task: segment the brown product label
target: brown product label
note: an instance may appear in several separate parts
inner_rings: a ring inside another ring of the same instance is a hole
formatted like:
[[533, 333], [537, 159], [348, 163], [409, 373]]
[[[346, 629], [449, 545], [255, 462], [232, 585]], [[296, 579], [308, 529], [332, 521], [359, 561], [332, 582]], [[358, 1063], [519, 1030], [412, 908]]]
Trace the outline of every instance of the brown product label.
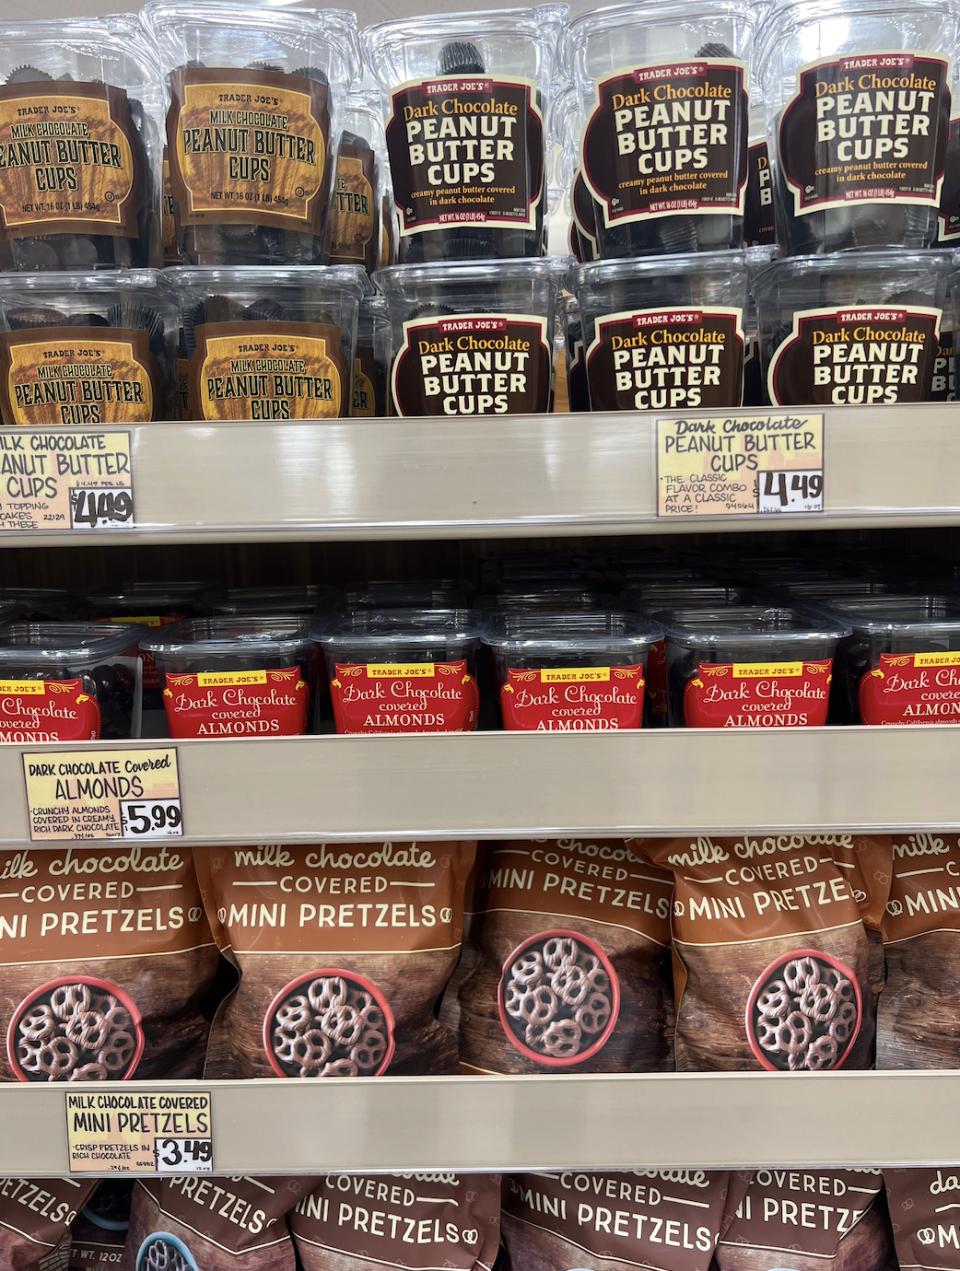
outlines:
[[492, 415], [547, 412], [549, 404], [553, 352], [544, 319], [530, 315], [465, 313], [451, 317], [420, 319], [404, 323], [404, 341], [392, 368], [392, 392], [397, 415], [415, 417], [434, 415]]
[[349, 376], [345, 373], [339, 328], [311, 323], [261, 322], [209, 323], [196, 328], [196, 346], [188, 367], [190, 417], [197, 420], [248, 420], [259, 421], [336, 418], [347, 413]]
[[748, 174], [744, 212], [743, 234], [745, 247], [776, 244], [776, 232], [774, 214], [772, 173], [770, 168], [767, 142], [763, 141], [750, 146], [748, 152]]
[[744, 350], [743, 310], [701, 307], [697, 308], [630, 311], [611, 314], [596, 320], [594, 340], [586, 354], [592, 407], [596, 410], [632, 410], [704, 408], [717, 411], [741, 406]]
[[535, 229], [537, 208], [543, 196], [544, 160], [544, 124], [534, 80], [461, 76], [449, 76], [405, 83], [392, 94], [392, 111], [386, 130], [395, 200], [400, 219], [400, 235], [405, 237], [438, 227], [474, 224]]
[[960, 1266], [960, 1217], [956, 1211], [960, 1200], [960, 1171], [953, 1168], [934, 1168], [894, 1169], [888, 1168], [883, 1170], [898, 1263], [903, 1271], [957, 1271]]
[[178, 265], [182, 262], [177, 241], [175, 210], [175, 202], [170, 181], [170, 165], [168, 155], [165, 147], [162, 168], [162, 234], [165, 265]]
[[0, 89], [0, 211], [6, 233], [12, 238], [63, 233], [85, 233], [135, 237], [144, 184], [140, 161], [141, 145], [135, 138], [125, 91], [108, 85], [51, 81], [38, 90], [38, 84], [8, 84]]
[[328, 87], [315, 79], [269, 71], [222, 69], [175, 70], [170, 77], [172, 104], [167, 121], [172, 190], [179, 204], [181, 224], [254, 223], [308, 234], [319, 232], [325, 189], [324, 175], [329, 134]]
[[359, 264], [371, 272], [377, 267], [375, 172], [375, 155], [372, 149], [343, 144], [340, 148], [333, 192], [329, 213], [329, 263], [346, 264]]
[[791, 405], [911, 403], [929, 400], [933, 370], [938, 350], [938, 335], [942, 311], [908, 306], [892, 308], [871, 307], [798, 310], [794, 314], [791, 331], [773, 353], [767, 370], [767, 389], [772, 404]]
[[934, 930], [960, 931], [960, 842], [957, 835], [917, 831], [909, 834], [893, 834], [893, 879], [882, 925], [885, 944], [892, 944]]
[[622, 68], [595, 83], [593, 106], [582, 135], [581, 166], [587, 187], [597, 201], [606, 227], [680, 213], [742, 215], [747, 174], [747, 122], [746, 63], [732, 59], [698, 58], [686, 63], [654, 63]]
[[[744, 1266], [742, 1259], [747, 1250], [760, 1250], [768, 1265], [797, 1265], [790, 1259], [805, 1258], [831, 1260], [837, 1257], [840, 1245], [870, 1213], [884, 1181], [879, 1170], [768, 1170], [757, 1171], [718, 1250], [718, 1259], [722, 1269], [726, 1259], [733, 1266]], [[863, 1257], [864, 1265], [882, 1265], [882, 1259]]]
[[372, 1265], [429, 1271], [441, 1266], [452, 1271], [490, 1271], [497, 1256], [499, 1241], [500, 1175], [460, 1176], [448, 1173], [367, 1176], [328, 1175], [314, 1192], [300, 1200], [289, 1218], [304, 1271], [328, 1271], [333, 1261], [340, 1271], [366, 1271]]
[[181, 420], [190, 420], [191, 416], [189, 385], [189, 360], [181, 349], [176, 361], [177, 418]]
[[357, 345], [354, 367], [353, 400], [352, 413], [353, 417], [373, 417], [383, 413], [376, 399], [377, 368], [373, 348]]
[[727, 1171], [678, 1170], [611, 1173], [584, 1173], [569, 1171], [547, 1174], [507, 1174], [503, 1197], [502, 1225], [514, 1265], [569, 1267], [590, 1267], [599, 1259], [606, 1268], [640, 1267], [658, 1271], [705, 1271], [709, 1267], [719, 1232], [729, 1181]]
[[0, 333], [0, 416], [6, 425], [117, 424], [150, 422], [162, 413], [162, 394], [159, 370], [145, 331], [111, 328], [54, 327]]
[[956, 401], [955, 363], [955, 332], [941, 330], [940, 332], [931, 385], [930, 401]]
[[796, 90], [779, 120], [779, 164], [797, 216], [854, 202], [888, 202], [934, 205], [939, 203], [949, 125], [949, 60], [928, 52], [879, 51], [813, 62], [798, 69]]
[[945, 162], [944, 179], [941, 193], [939, 219], [939, 240], [950, 242], [960, 238], [960, 116], [953, 116], [950, 121]]
[[[95, 1179], [88, 1182], [63, 1178], [46, 1178], [39, 1180], [8, 1178], [0, 1181], [0, 1255], [4, 1255], [4, 1265], [12, 1271], [53, 1268], [66, 1268], [69, 1248], [69, 1229], [96, 1186]], [[62, 1261], [46, 1261], [59, 1255], [62, 1248]], [[61, 1244], [65, 1237], [66, 1247]]]

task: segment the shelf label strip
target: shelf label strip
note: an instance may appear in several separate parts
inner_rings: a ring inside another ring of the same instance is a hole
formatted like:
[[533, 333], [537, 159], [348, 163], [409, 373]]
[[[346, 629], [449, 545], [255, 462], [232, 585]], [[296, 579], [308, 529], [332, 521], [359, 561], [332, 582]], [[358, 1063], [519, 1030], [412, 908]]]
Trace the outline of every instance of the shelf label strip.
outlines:
[[137, 1086], [124, 1093], [108, 1093], [91, 1085], [87, 1088], [65, 1093], [69, 1173], [195, 1174], [213, 1172], [213, 1136], [210, 1092], [204, 1091], [185, 1093], [153, 1091]]
[[0, 429], [0, 531], [74, 531], [78, 533], [134, 528], [133, 469], [129, 431], [78, 431], [21, 427]]
[[179, 784], [178, 754], [175, 746], [140, 749], [52, 751], [27, 751], [22, 755], [31, 841], [43, 843], [66, 839], [82, 841], [118, 839], [135, 840], [183, 836], [184, 830]]
[[823, 511], [824, 471], [823, 449], [824, 415], [801, 410], [761, 414], [703, 415], [657, 419], [657, 463], [658, 517], [678, 519], [691, 516], [760, 515], [783, 513], [818, 513]]

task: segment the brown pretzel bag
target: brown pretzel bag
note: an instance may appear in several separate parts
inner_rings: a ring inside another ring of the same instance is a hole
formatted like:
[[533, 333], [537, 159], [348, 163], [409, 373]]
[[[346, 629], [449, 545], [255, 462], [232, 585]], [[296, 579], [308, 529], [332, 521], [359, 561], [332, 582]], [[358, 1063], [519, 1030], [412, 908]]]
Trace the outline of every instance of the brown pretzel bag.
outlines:
[[783, 834], [632, 840], [633, 847], [652, 863], [673, 871], [676, 886], [672, 919], [676, 1005], [676, 1060], [678, 1071], [765, 1069], [772, 1071], [816, 1071], [869, 1068], [873, 1065], [876, 1004], [883, 982], [882, 952], [877, 936], [867, 936], [863, 910], [878, 914], [889, 886], [889, 838], [850, 834], [810, 836]]
[[887, 1069], [937, 1068], [950, 1069], [960, 1066], [960, 839], [954, 834], [919, 831], [893, 836], [893, 880], [883, 920], [883, 934], [888, 980], [879, 1004], [877, 1022], [877, 1067]]
[[883, 1180], [879, 1170], [757, 1170], [730, 1226], [719, 1242], [717, 1256], [718, 1271], [763, 1271], [780, 1266], [795, 1271], [881, 1271], [891, 1253], [888, 1224], [881, 1196]]
[[435, 1017], [434, 1008], [457, 962], [461, 941], [465, 882], [475, 859], [473, 842], [280, 845], [250, 849], [205, 848], [196, 850], [197, 875], [216, 940], [240, 970], [239, 986], [220, 1008], [212, 1026], [205, 1077], [209, 1078], [305, 1077], [452, 1074], [457, 1073], [456, 1035]]
[[0, 1265], [6, 1271], [59, 1271], [67, 1267], [70, 1245], [70, 1227], [96, 1186], [96, 1180], [83, 1181], [61, 1178], [28, 1180], [17, 1178], [0, 1179]]
[[953, 1168], [887, 1169], [883, 1170], [895, 1248], [900, 1271], [960, 1271], [960, 1171]]
[[369, 1271], [371, 1265], [411, 1271], [429, 1271], [440, 1267], [458, 1271], [491, 1271], [500, 1245], [500, 1175], [435, 1174], [365, 1176], [337, 1174], [325, 1177], [317, 1189], [300, 1201], [290, 1215], [290, 1225], [303, 1271]]
[[81, 1211], [72, 1225], [70, 1235], [70, 1255], [68, 1271], [89, 1271], [93, 1268], [117, 1268], [121, 1263], [126, 1246], [133, 1181], [124, 1179], [106, 1179], [96, 1185], [96, 1189]]
[[566, 1171], [553, 1174], [515, 1174], [504, 1176], [501, 1228], [512, 1271], [562, 1271], [579, 1267], [600, 1271], [623, 1271], [637, 1267], [660, 1271], [708, 1271], [719, 1237], [732, 1175], [725, 1171], [677, 1170], [669, 1171], [597, 1172]]

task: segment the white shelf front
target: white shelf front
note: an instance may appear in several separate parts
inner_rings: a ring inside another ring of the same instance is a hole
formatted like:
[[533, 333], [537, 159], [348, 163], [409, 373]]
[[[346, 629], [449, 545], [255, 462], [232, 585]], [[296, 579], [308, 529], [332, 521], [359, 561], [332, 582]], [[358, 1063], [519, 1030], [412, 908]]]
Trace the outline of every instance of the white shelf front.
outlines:
[[655, 458], [656, 414], [632, 413], [314, 422], [287, 424], [220, 423], [131, 426], [136, 526], [134, 530], [62, 533], [1, 531], [0, 541], [27, 546], [128, 542], [248, 541], [466, 538], [547, 534], [607, 534], [960, 524], [960, 405], [831, 409], [825, 411], [825, 512], [815, 515], [656, 519]]

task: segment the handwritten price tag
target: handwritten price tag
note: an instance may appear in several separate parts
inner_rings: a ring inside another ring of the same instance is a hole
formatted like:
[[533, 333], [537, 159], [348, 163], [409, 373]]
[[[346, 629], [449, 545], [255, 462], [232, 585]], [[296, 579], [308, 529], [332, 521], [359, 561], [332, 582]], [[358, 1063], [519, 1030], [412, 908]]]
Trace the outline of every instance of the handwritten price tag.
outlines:
[[19, 428], [0, 428], [0, 532], [70, 531], [89, 532], [133, 527], [135, 522], [130, 432]]
[[171, 1174], [210, 1173], [213, 1169], [213, 1136], [210, 1092], [159, 1092], [132, 1085], [129, 1093], [102, 1094], [91, 1082], [86, 1089], [65, 1094], [66, 1106], [69, 1169], [71, 1173], [110, 1173]]

